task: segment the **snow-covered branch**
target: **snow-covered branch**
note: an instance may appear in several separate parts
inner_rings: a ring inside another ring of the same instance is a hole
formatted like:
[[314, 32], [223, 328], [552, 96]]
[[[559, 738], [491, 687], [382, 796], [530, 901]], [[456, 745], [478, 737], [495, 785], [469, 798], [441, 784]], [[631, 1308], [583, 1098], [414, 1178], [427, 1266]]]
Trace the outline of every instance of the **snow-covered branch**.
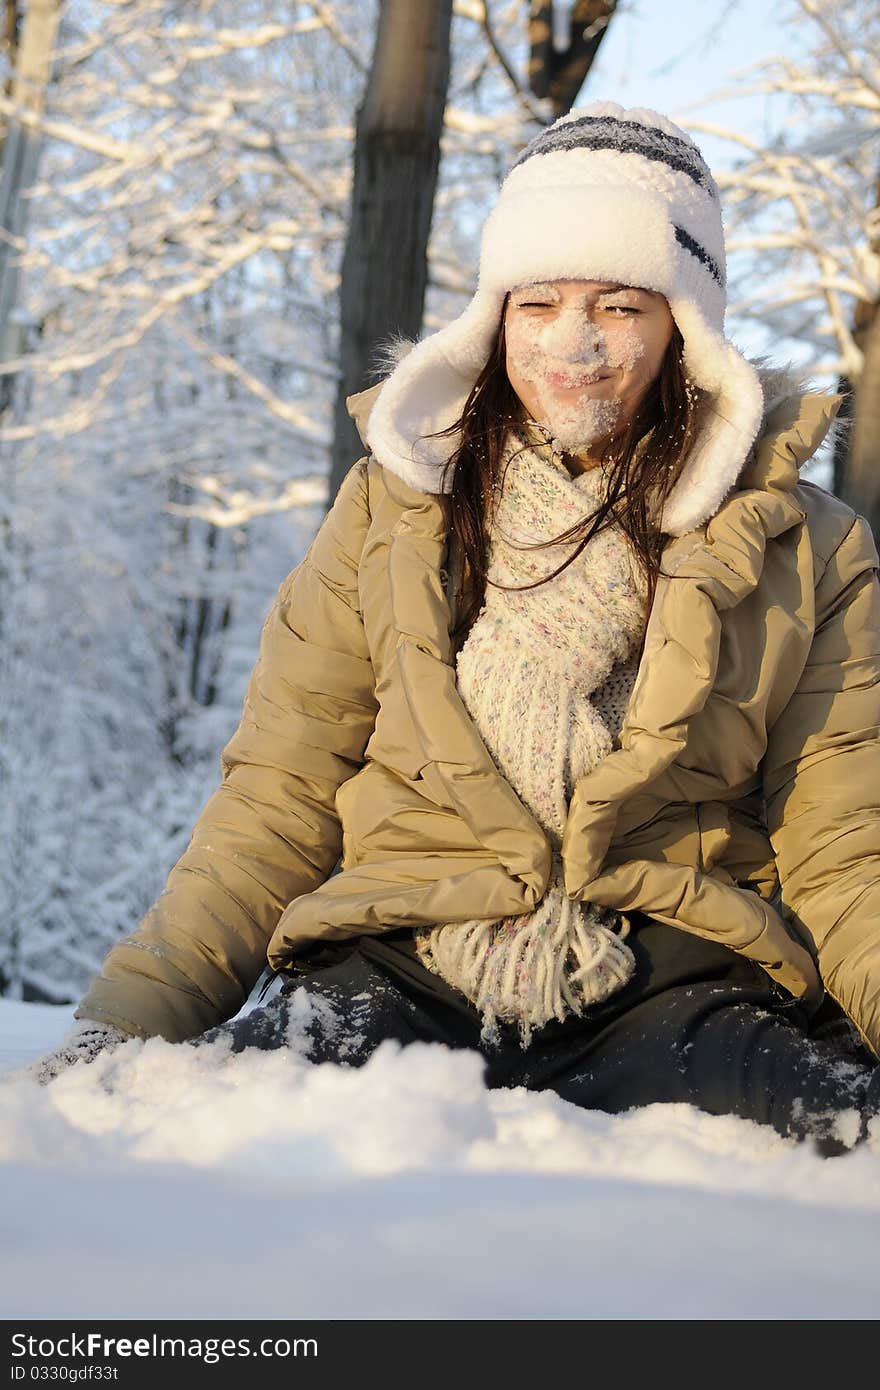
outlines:
[[[858, 382], [864, 355], [855, 335], [855, 305], [873, 306], [880, 297], [880, 247], [877, 239], [880, 156], [880, 15], [874, 6], [830, 0], [795, 0], [811, 46], [806, 56], [778, 58], [749, 69], [750, 80], [728, 90], [730, 95], [763, 94], [769, 118], [778, 109], [777, 134], [765, 143], [718, 122], [693, 119], [686, 122], [695, 135], [709, 134], [729, 142], [742, 156], [716, 177], [724, 199], [731, 266], [731, 312], [752, 319], [768, 333], [777, 350], [787, 335], [801, 352], [805, 346], [826, 362], [831, 354], [836, 373]], [[755, 297], [747, 292], [748, 281], [758, 275], [763, 292]]]

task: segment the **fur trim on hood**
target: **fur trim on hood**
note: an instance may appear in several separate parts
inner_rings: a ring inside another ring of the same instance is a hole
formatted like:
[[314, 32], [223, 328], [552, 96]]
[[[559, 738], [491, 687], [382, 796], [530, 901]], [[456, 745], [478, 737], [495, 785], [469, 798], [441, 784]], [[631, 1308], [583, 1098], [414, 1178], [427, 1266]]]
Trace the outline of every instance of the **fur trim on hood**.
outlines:
[[[683, 474], [672, 495], [678, 495], [674, 530], [668, 523], [664, 528], [670, 535], [681, 535], [695, 529], [715, 514], [754, 454], [754, 444], [736, 460], [725, 459], [713, 437], [718, 433], [709, 412]], [[774, 364], [767, 356], [744, 359], [760, 385], [763, 401], [755, 441], [761, 438], [769, 419], [784, 401], [807, 394], [823, 395], [831, 402], [835, 400], [834, 394], [813, 391], [809, 374], [792, 364]], [[415, 449], [411, 449], [409, 458], [396, 454], [378, 458], [379, 462], [415, 490], [435, 494], [440, 493], [442, 470], [452, 446], [444, 439], [444, 454], [430, 461], [422, 457], [414, 457]], [[367, 447], [373, 437], [372, 418], [376, 403], [387, 383], [383, 381], [347, 399], [348, 409]], [[396, 368], [418, 345], [400, 337], [384, 347], [383, 364], [393, 375]], [[832, 421], [828, 436], [832, 439], [848, 422]]]

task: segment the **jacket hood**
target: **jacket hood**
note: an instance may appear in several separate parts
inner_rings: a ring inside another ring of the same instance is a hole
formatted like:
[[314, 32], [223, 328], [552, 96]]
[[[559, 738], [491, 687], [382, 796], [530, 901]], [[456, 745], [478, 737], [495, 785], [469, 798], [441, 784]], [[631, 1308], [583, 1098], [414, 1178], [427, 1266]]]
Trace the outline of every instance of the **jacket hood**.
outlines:
[[[703, 423], [677, 491], [674, 526], [666, 525], [667, 533], [678, 536], [694, 531], [714, 514], [737, 483], [760, 487], [770, 481], [765, 462], [775, 458], [772, 483], [786, 491], [797, 484], [799, 469], [809, 460], [832, 429], [843, 397], [835, 394], [810, 390], [809, 375], [792, 365], [775, 365], [764, 357], [746, 358], [760, 385], [763, 400], [761, 416], [754, 443], [733, 470], [717, 447], [716, 430], [711, 414]], [[383, 466], [415, 490], [435, 494], [441, 493], [442, 460], [429, 465], [423, 460], [408, 460], [399, 456], [389, 460], [379, 459]], [[347, 407], [368, 451], [371, 415], [387, 379], [347, 398]], [[404, 340], [395, 345], [387, 364], [392, 367], [407, 356], [414, 345]], [[759, 458], [765, 461], [757, 476], [754, 466]]]

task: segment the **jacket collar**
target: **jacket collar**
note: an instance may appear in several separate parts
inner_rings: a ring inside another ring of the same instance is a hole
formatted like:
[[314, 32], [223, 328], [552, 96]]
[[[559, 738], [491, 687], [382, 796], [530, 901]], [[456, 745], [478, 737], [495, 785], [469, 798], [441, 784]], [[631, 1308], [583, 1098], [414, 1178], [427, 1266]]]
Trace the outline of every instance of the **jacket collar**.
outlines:
[[[831, 427], [842, 400], [842, 396], [808, 391], [802, 374], [792, 367], [771, 367], [765, 358], [750, 359], [760, 381], [764, 399], [763, 419], [756, 441], [749, 452], [738, 477], [720, 482], [708, 519], [712, 518], [736, 489], [751, 488], [791, 491], [797, 484], [799, 468], [813, 455]], [[365, 440], [373, 407], [385, 381], [346, 399], [347, 408], [361, 436]], [[424, 466], [415, 466], [408, 472], [405, 464], [399, 463], [393, 470], [403, 482], [416, 491], [439, 493], [439, 471], [427, 488]], [[676, 538], [686, 536], [699, 529], [696, 519], [692, 526], [687, 523], [687, 508], [679, 505], [680, 522], [675, 527]], [[693, 517], [707, 518], [704, 486], [694, 500]], [[705, 483], [711, 489], [711, 479]]]
[[563, 848], [566, 888], [573, 896], [599, 871], [614, 837], [622, 804], [663, 775], [687, 745], [690, 721], [702, 711], [717, 682], [723, 613], [741, 603], [760, 583], [768, 542], [803, 524], [805, 516], [796, 493], [800, 469], [827, 436], [842, 398], [802, 392], [772, 400], [763, 431], [732, 494], [705, 525], [667, 545], [646, 633], [643, 656], [620, 738], [620, 746], [578, 784], [572, 797]]

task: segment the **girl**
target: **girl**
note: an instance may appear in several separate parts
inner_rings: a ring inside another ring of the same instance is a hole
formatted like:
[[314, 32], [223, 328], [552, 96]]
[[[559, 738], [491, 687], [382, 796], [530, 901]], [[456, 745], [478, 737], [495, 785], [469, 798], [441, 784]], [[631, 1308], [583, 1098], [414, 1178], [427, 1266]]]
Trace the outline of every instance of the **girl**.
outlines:
[[[748, 1117], [837, 1153], [863, 1138], [880, 1102], [880, 957], [877, 788], [880, 783], [880, 593], [868, 524], [797, 473], [826, 436], [839, 403], [747, 361], [724, 336], [725, 251], [718, 189], [697, 148], [683, 131], [655, 112], [598, 102], [556, 122], [526, 148], [507, 177], [483, 232], [478, 290], [460, 318], [401, 357], [384, 383], [350, 402], [369, 452], [351, 470], [306, 557], [283, 584], [267, 620], [240, 727], [223, 754], [223, 775], [161, 897], [135, 933], [112, 948], [77, 1012], [76, 1033], [36, 1069], [45, 1080], [71, 1061], [134, 1036], [278, 1047], [294, 1039], [315, 1059], [360, 1064], [385, 1037], [480, 1049], [489, 1086], [550, 1087], [575, 1104], [616, 1112], [659, 1100]], [[267, 961], [286, 981], [272, 1001], [230, 1024]], [[845, 1051], [816, 1038], [831, 1027], [850, 1040]]]

